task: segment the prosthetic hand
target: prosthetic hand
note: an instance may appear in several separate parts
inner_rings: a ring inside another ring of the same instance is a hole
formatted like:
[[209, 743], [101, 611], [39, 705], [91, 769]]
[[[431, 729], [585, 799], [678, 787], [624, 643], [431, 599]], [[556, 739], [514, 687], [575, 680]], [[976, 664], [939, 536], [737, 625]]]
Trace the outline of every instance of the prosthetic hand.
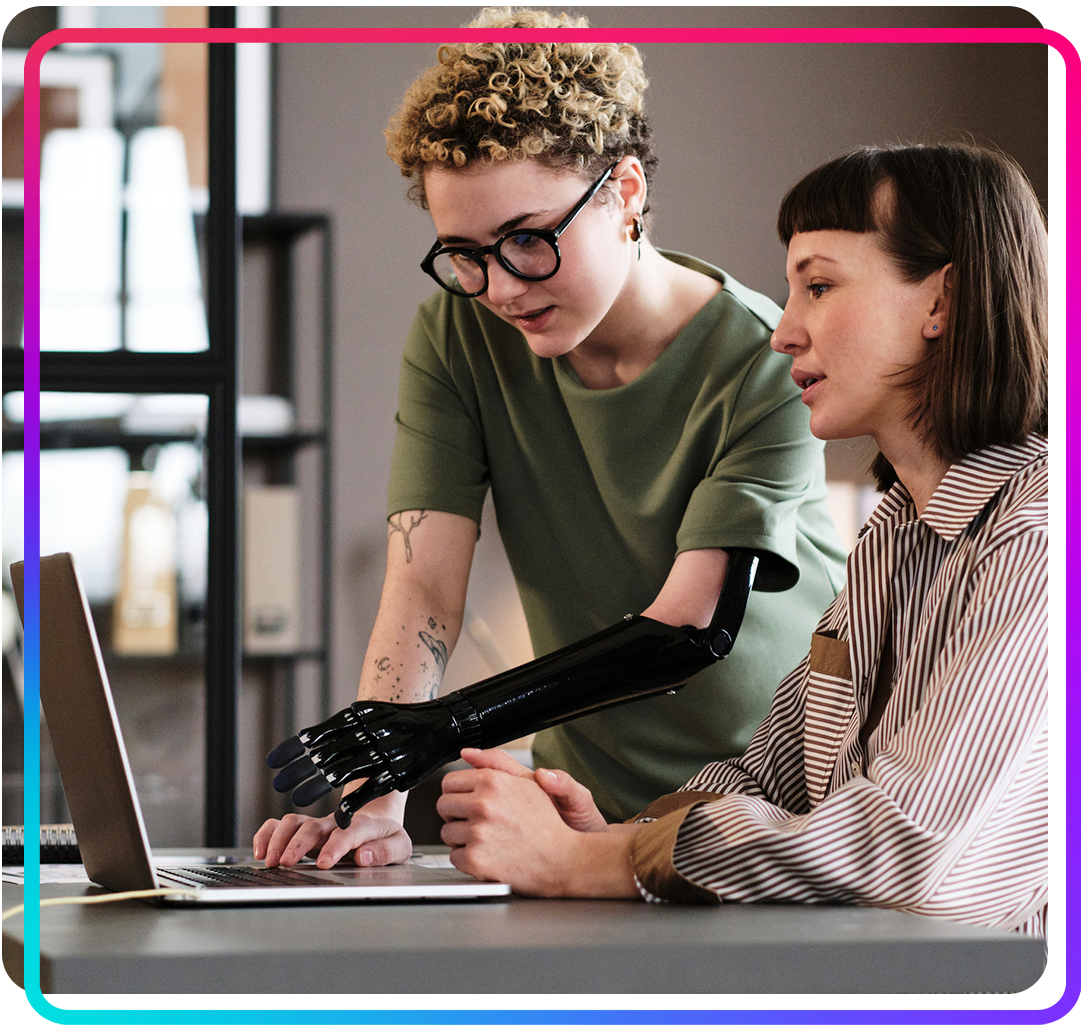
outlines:
[[393, 790], [407, 791], [455, 758], [464, 747], [487, 748], [601, 709], [678, 689], [696, 673], [729, 655], [741, 623], [758, 564], [757, 554], [747, 550], [729, 550], [728, 572], [709, 628], [677, 627], [631, 614], [621, 622], [579, 642], [534, 661], [432, 701], [405, 704], [360, 700], [316, 726], [307, 728], [277, 746], [266, 758], [269, 766], [280, 771], [272, 783], [278, 792], [292, 791], [294, 804], [305, 807], [338, 786], [365, 777], [365, 783], [341, 799], [334, 816], [339, 827], [348, 827], [356, 809]]

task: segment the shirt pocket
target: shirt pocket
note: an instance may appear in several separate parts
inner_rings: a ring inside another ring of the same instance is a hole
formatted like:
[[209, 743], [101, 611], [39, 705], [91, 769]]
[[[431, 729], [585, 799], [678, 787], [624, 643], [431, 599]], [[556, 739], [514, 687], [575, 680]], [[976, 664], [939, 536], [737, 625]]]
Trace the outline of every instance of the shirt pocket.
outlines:
[[810, 808], [815, 808], [826, 796], [837, 757], [856, 709], [853, 692], [848, 643], [828, 634], [815, 633], [812, 637], [809, 666], [810, 675], [807, 693], [804, 729], [804, 770]]

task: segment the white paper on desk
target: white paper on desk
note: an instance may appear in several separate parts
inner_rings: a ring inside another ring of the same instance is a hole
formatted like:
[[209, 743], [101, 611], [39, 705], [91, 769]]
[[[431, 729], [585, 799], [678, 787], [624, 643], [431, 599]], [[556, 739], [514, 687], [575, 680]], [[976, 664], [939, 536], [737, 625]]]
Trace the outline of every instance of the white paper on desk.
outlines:
[[[64, 883], [87, 884], [91, 883], [82, 864], [40, 864], [40, 883]], [[24, 884], [24, 868], [8, 866], [3, 868], [2, 878], [4, 883]]]

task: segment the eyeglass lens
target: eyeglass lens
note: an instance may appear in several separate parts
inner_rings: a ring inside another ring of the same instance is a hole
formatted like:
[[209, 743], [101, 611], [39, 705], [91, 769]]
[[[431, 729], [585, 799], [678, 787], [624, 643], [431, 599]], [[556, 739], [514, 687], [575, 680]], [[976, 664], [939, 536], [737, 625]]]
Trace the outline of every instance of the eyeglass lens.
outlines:
[[[504, 265], [520, 276], [531, 279], [543, 279], [554, 273], [558, 263], [558, 253], [549, 241], [536, 235], [515, 233], [508, 235], [498, 242], [498, 257]], [[485, 260], [470, 253], [453, 251], [441, 253], [434, 258], [433, 265], [436, 274], [455, 289], [469, 295], [481, 292], [486, 286], [485, 265], [480, 261]]]

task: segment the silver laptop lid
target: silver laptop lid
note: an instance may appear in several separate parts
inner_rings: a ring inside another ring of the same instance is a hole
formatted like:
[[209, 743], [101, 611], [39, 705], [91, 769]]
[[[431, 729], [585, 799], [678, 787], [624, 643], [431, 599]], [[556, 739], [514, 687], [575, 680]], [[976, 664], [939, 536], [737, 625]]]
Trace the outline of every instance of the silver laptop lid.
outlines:
[[[121, 891], [157, 887], [146, 830], [139, 807], [134, 800], [135, 789], [89, 605], [70, 553], [63, 553], [40, 558], [40, 695], [73, 824], [89, 879], [109, 889]], [[11, 573], [20, 615], [24, 617], [24, 564], [12, 563]]]

